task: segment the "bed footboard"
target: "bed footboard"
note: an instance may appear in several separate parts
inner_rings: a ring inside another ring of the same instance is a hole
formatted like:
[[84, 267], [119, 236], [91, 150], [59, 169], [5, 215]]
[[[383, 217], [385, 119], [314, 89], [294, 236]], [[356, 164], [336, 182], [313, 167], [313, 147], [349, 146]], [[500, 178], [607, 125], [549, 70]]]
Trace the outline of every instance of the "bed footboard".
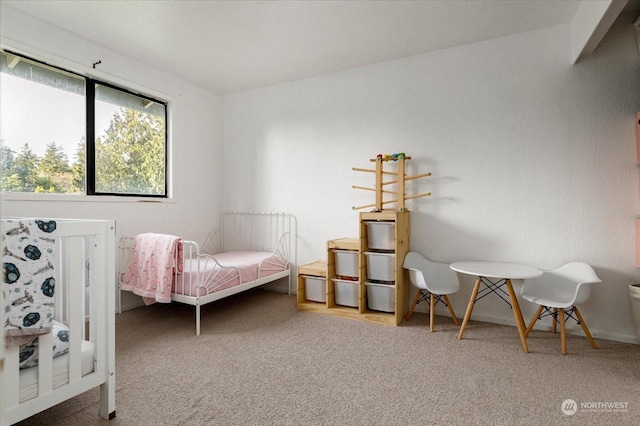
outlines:
[[[115, 223], [111, 221], [58, 219], [55, 228], [54, 270], [55, 274], [54, 319], [68, 327], [68, 353], [53, 359], [53, 337], [51, 332], [38, 337], [38, 360], [36, 366], [20, 369], [20, 350], [17, 345], [5, 349], [3, 380], [0, 384], [2, 401], [0, 414], [3, 426], [13, 424], [95, 387], [100, 387], [100, 416], [106, 419], [115, 418], [115, 293], [113, 285], [115, 281]], [[32, 384], [30, 376], [36, 378]], [[24, 219], [11, 219], [17, 222]]]

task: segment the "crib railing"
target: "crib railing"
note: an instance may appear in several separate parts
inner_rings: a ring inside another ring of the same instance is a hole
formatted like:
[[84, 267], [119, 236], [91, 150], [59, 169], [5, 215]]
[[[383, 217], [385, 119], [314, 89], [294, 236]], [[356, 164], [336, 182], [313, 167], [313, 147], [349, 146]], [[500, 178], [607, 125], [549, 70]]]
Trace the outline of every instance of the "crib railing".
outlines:
[[[19, 346], [13, 346], [5, 349], [4, 372], [2, 386], [2, 424], [12, 424], [97, 386], [101, 387], [100, 416], [107, 419], [115, 415], [115, 288], [115, 225], [114, 221], [56, 219], [57, 227], [55, 234], [55, 279], [56, 284], [54, 318], [69, 327], [68, 376], [66, 383], [54, 388], [53, 383], [53, 340], [51, 332], [38, 337], [38, 366], [38, 387], [37, 396], [22, 403], [19, 399], [20, 391]], [[91, 373], [81, 376], [82, 340], [88, 340], [94, 344], [94, 367]]]

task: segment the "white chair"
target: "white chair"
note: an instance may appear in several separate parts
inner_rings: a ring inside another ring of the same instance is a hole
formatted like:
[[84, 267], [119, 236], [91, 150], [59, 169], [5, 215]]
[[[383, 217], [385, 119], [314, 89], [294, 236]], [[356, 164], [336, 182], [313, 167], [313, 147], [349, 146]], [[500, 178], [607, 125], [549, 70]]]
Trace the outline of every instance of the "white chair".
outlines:
[[410, 282], [419, 289], [405, 318], [406, 320], [410, 319], [417, 304], [421, 301], [430, 300], [430, 331], [434, 332], [434, 327], [435, 305], [438, 301], [444, 303], [448, 308], [455, 325], [459, 325], [459, 322], [452, 307], [447, 295], [457, 292], [460, 288], [458, 276], [447, 264], [435, 262], [427, 259], [417, 252], [408, 252], [405, 257], [403, 267], [409, 271]]
[[566, 341], [565, 314], [580, 324], [592, 347], [596, 350], [597, 346], [581, 314], [576, 305], [583, 303], [589, 298], [592, 284], [602, 282], [591, 266], [581, 262], [572, 262], [550, 271], [546, 271], [539, 277], [525, 280], [521, 288], [521, 296], [526, 300], [540, 305], [525, 332], [525, 336], [529, 334], [538, 319], [548, 316], [553, 317], [552, 332], [556, 333], [556, 322], [560, 323], [561, 343], [562, 354], [566, 354]]

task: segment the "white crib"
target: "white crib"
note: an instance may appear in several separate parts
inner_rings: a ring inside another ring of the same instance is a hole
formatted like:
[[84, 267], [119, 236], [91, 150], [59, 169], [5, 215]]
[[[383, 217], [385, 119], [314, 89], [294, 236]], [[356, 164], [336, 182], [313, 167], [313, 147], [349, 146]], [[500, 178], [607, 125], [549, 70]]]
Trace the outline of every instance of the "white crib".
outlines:
[[1, 365], [0, 384], [1, 389], [0, 406], [0, 425], [11, 425], [93, 388], [100, 386], [100, 401], [99, 414], [102, 418], [113, 419], [115, 415], [115, 221], [55, 219], [57, 225], [55, 233], [55, 318], [69, 327], [69, 349], [67, 354], [53, 359], [52, 348], [53, 342], [52, 333], [39, 336], [39, 360], [37, 366], [20, 370], [19, 346], [4, 348], [4, 359]]

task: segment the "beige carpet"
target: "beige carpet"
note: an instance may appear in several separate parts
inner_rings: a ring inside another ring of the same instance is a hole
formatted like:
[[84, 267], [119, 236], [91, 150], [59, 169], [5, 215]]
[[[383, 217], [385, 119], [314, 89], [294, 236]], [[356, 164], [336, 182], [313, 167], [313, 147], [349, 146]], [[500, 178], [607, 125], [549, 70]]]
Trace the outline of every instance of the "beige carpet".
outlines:
[[[417, 313], [399, 328], [296, 310], [294, 296], [256, 289], [203, 307], [201, 336], [194, 335], [194, 308], [183, 305], [155, 305], [129, 311], [116, 316], [116, 418], [110, 422], [98, 418], [98, 391], [90, 391], [20, 423], [24, 425], [430, 425], [524, 425], [560, 423], [582, 425], [640, 425], [640, 346], [597, 339], [600, 348], [593, 351], [584, 337], [568, 336], [568, 355], [560, 355], [559, 334], [533, 332], [528, 339], [531, 354], [523, 353], [516, 328], [471, 321], [462, 341], [457, 340], [457, 329], [447, 317], [436, 317], [437, 332], [428, 332], [428, 315]], [[560, 405], [568, 399], [575, 400], [577, 412], [570, 416], [563, 413]], [[622, 411], [610, 408], [614, 402]]]

